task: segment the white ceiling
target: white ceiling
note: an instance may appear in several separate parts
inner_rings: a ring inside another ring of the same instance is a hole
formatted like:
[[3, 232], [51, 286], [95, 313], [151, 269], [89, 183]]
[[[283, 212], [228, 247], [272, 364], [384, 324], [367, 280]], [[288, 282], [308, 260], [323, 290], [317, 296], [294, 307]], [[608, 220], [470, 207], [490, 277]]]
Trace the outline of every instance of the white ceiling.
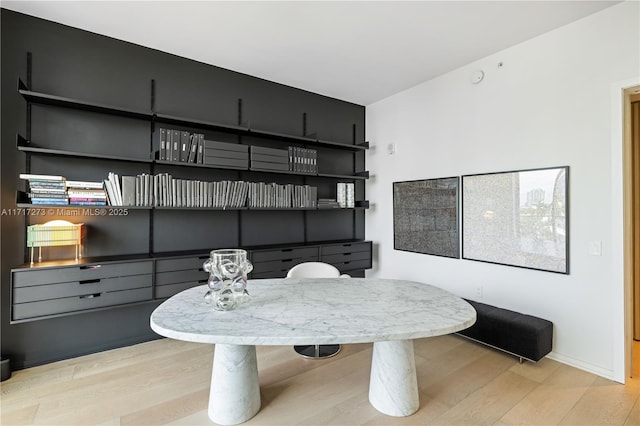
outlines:
[[476, 60], [611, 6], [619, 1], [267, 1], [3, 1], [2, 7], [171, 53], [188, 58], [363, 105], [369, 104]]

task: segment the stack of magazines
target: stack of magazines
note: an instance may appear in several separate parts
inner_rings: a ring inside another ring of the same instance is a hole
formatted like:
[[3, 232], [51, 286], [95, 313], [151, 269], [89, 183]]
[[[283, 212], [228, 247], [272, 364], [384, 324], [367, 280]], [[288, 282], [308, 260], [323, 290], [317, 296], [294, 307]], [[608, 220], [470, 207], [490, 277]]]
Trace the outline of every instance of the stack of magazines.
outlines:
[[69, 201], [69, 205], [88, 206], [103, 206], [107, 204], [107, 194], [103, 186], [103, 182], [81, 181], [67, 181], [66, 184]]
[[20, 174], [20, 178], [28, 181], [29, 185], [29, 190], [28, 195], [32, 204], [69, 205], [69, 198], [66, 191], [66, 179], [62, 176], [43, 175], [31, 174]]

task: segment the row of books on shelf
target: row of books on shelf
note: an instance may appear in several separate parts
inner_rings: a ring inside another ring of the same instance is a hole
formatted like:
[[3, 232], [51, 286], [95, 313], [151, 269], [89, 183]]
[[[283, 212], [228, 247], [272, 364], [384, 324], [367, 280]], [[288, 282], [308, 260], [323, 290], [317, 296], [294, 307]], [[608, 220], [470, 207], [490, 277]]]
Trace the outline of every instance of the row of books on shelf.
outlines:
[[[237, 181], [207, 181], [180, 179], [174, 177], [167, 173], [153, 175], [144, 174], [133, 177], [137, 180], [130, 185], [123, 182], [124, 193], [123, 197], [129, 201], [125, 205], [164, 207], [209, 208], [314, 208], [317, 204], [317, 188], [307, 185], [280, 185], [273, 183]], [[132, 191], [136, 192], [134, 196], [125, 196]]]
[[159, 160], [175, 162], [198, 164], [231, 168], [271, 171], [289, 171], [299, 173], [318, 174], [317, 150], [308, 148], [290, 146], [285, 149], [279, 149], [209, 140], [202, 134], [172, 129], [159, 128], [158, 156]]
[[95, 206], [107, 205], [118, 206], [162, 207], [221, 208], [317, 208], [317, 188], [309, 185], [280, 184], [260, 182], [232, 181], [207, 182], [198, 180], [177, 179], [166, 173], [154, 175], [142, 174], [135, 176], [124, 176], [120, 178], [117, 174], [110, 172], [107, 178], [101, 182], [71, 181], [61, 176], [21, 174], [20, 178], [29, 180], [29, 197], [32, 204]]

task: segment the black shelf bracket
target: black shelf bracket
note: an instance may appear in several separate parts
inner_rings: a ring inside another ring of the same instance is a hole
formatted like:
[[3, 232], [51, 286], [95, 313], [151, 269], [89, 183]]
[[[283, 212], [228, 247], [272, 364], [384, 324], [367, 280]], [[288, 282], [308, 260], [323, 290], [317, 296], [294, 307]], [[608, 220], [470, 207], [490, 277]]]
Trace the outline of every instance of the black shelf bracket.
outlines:
[[242, 100], [240, 97], [238, 100], [237, 109], [238, 119], [237, 124], [240, 126], [242, 126], [242, 117], [243, 109]]
[[302, 117], [302, 136], [305, 137], [307, 136], [307, 113], [305, 112], [303, 112]]
[[20, 77], [18, 77], [17, 82], [17, 87], [18, 91], [29, 91], [29, 89], [25, 83], [24, 83]]
[[150, 92], [150, 109], [152, 114], [155, 115], [156, 110], [155, 108], [156, 92], [155, 83], [155, 79], [151, 79]]
[[32, 86], [32, 52], [27, 52], [27, 87], [30, 89]]
[[17, 132], [16, 137], [16, 148], [28, 146], [30, 143], [31, 142]]

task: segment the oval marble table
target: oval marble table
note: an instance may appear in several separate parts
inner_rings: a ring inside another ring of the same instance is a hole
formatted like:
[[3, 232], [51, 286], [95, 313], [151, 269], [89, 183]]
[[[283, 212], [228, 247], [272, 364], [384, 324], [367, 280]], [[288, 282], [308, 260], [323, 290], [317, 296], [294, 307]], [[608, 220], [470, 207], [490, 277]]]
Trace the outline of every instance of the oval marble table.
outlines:
[[272, 279], [250, 280], [247, 288], [252, 296], [234, 311], [215, 311], [202, 300], [207, 286], [191, 288], [172, 297], [155, 309], [150, 318], [151, 328], [160, 335], [179, 340], [215, 344], [215, 348], [208, 414], [214, 422], [228, 425], [241, 423], [253, 417], [261, 406], [255, 345], [286, 345], [341, 344], [374, 342], [368, 399], [377, 410], [390, 416], [409, 416], [419, 409], [418, 392], [412, 339], [448, 334], [467, 328], [475, 322], [476, 314], [472, 306], [460, 298], [432, 285], [402, 280], [359, 278], [329, 278], [325, 279]]

